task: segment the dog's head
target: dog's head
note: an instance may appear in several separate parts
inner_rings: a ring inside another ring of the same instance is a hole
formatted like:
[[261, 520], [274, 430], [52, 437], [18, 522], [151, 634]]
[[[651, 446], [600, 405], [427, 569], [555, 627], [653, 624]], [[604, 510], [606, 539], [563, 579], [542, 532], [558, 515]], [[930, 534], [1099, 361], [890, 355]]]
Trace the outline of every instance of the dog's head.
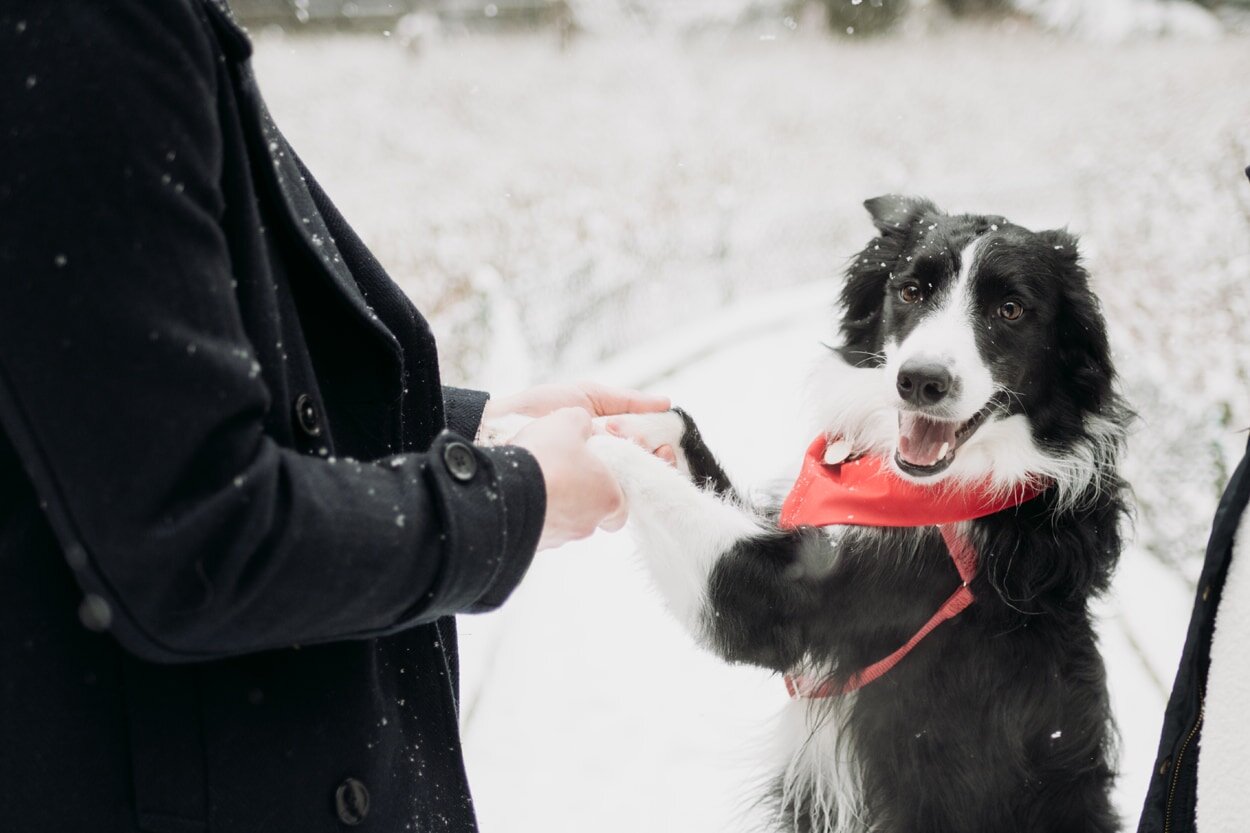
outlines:
[[1034, 232], [996, 216], [944, 214], [927, 200], [886, 195], [865, 202], [878, 234], [851, 263], [842, 296], [841, 346], [833, 375], [821, 381], [828, 430], [844, 434], [858, 450], [888, 455], [904, 478], [927, 483], [949, 479], [990, 480], [1007, 489], [1027, 480], [1052, 479], [1070, 491], [1082, 491], [1119, 442], [1121, 422], [1105, 325], [1079, 257], [1076, 239], [1065, 231]]

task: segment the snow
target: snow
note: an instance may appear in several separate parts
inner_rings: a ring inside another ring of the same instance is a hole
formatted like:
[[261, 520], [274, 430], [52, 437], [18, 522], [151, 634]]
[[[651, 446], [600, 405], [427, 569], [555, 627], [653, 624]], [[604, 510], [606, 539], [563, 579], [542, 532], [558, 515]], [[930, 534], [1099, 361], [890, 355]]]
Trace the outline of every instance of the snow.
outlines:
[[[996, 213], [1037, 229], [1067, 225], [1075, 232], [1106, 309], [1125, 390], [1140, 415], [1124, 468], [1139, 503], [1134, 535], [1109, 598], [1098, 606], [1114, 707], [1122, 730], [1123, 772], [1116, 801], [1132, 820], [1145, 789], [1214, 505], [1250, 424], [1250, 193], [1241, 170], [1250, 160], [1250, 50], [1245, 37], [1126, 40], [1117, 35], [1060, 40], [1019, 23], [952, 27], [865, 41], [834, 38], [805, 20], [794, 28], [576, 38], [563, 51], [551, 33], [493, 37], [425, 36], [414, 50], [393, 37], [257, 35], [257, 75], [278, 122], [363, 237], [430, 319], [441, 344], [445, 379], [506, 392], [533, 381], [584, 376], [654, 388], [689, 409], [739, 480], [762, 487], [794, 475], [813, 428], [802, 394], [808, 360], [830, 336], [830, 313], [845, 261], [869, 238], [862, 199], [889, 192], [923, 193], [948, 209]], [[496, 615], [463, 619], [466, 751], [485, 831], [750, 830], [747, 806], [771, 720], [785, 702], [781, 682], [755, 669], [730, 667], [699, 651], [665, 614], [631, 558], [629, 537], [617, 534], [541, 555], [515, 597]]]

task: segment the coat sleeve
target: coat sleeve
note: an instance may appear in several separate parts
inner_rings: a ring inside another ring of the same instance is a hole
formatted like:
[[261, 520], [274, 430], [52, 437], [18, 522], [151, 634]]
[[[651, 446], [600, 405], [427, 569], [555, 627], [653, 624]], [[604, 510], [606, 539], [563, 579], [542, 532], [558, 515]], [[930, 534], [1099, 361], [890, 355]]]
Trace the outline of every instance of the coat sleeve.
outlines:
[[262, 431], [271, 398], [241, 322], [223, 219], [221, 132], [217, 117], [216, 60], [197, 10], [187, 1], [12, 0], [0, 12], [0, 428], [11, 438], [83, 591], [85, 623], [110, 629], [125, 648], [158, 662], [194, 661], [286, 646], [380, 635], [455, 612], [488, 609], [501, 603], [529, 565], [546, 510], [541, 472], [533, 458], [519, 448], [479, 449], [446, 431], [425, 454], [405, 454], [367, 464], [309, 457], [280, 446]]
[[443, 391], [446, 421], [449, 428], [465, 437], [476, 437], [480, 426], [486, 405], [490, 397], [488, 393], [467, 389], [444, 386]]

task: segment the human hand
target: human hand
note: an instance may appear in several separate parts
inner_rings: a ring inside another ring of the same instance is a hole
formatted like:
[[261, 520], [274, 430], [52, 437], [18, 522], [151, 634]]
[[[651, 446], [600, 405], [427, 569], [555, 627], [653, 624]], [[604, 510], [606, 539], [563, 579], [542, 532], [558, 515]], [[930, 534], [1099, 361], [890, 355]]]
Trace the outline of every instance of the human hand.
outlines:
[[482, 418], [486, 422], [509, 416], [541, 417], [563, 408], [579, 408], [594, 418], [630, 413], [650, 413], [666, 411], [671, 407], [667, 397], [653, 395], [630, 389], [607, 386], [592, 382], [579, 382], [571, 384], [547, 384], [488, 401]]
[[598, 527], [613, 532], [624, 525], [628, 512], [622, 490], [604, 463], [588, 450], [587, 441], [593, 432], [590, 414], [579, 408], [570, 406], [533, 420], [510, 442], [527, 450], [536, 458], [543, 473], [547, 495], [547, 509], [538, 549], [554, 548], [569, 542], [589, 537]]

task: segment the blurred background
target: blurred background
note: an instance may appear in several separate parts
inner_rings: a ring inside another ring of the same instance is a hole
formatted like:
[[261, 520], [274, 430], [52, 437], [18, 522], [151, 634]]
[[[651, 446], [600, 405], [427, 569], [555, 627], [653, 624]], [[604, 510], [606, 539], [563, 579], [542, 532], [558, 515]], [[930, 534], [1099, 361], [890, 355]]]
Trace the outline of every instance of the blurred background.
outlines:
[[[888, 191], [926, 195], [948, 210], [1002, 214], [1033, 229], [1066, 226], [1076, 233], [1108, 315], [1124, 389], [1140, 414], [1125, 465], [1139, 505], [1135, 533], [1107, 616], [1113, 683], [1125, 733], [1125, 812], [1135, 812], [1157, 738], [1155, 715], [1170, 684], [1215, 503], [1250, 429], [1250, 182], [1250, 0], [404, 0], [230, 0], [256, 41], [256, 72], [276, 120], [349, 219], [434, 324], [447, 381], [505, 391], [543, 380], [581, 376], [657, 387], [689, 405], [730, 463], [758, 480], [785, 476], [776, 455], [792, 453], [759, 438], [793, 424], [794, 465], [810, 430], [787, 413], [801, 408], [802, 365], [833, 332], [832, 308], [846, 260], [872, 236], [862, 200]], [[711, 812], [690, 796], [729, 807], [731, 778], [701, 794], [693, 787], [721, 748], [690, 727], [729, 719], [749, 734], [756, 702], [778, 701], [777, 682], [724, 676], [664, 624], [649, 624], [655, 599], [630, 597], [618, 610], [630, 623], [609, 663], [597, 661], [618, 596], [647, 595], [629, 568], [625, 544], [602, 541], [543, 559], [504, 615], [466, 623], [466, 737], [486, 830], [577, 829], [586, 821], [566, 805], [553, 822], [547, 800], [578, 772], [595, 774], [589, 813], [612, 805], [621, 829], [722, 830], [728, 810]], [[659, 694], [694, 664], [701, 680], [720, 679], [733, 708]], [[577, 715], [601, 728], [559, 743], [517, 725], [559, 719]], [[584, 645], [542, 624], [542, 616], [591, 621]], [[659, 677], [639, 633], [673, 645]], [[621, 696], [622, 663], [630, 664], [648, 695]], [[587, 679], [587, 666], [613, 681]]]

